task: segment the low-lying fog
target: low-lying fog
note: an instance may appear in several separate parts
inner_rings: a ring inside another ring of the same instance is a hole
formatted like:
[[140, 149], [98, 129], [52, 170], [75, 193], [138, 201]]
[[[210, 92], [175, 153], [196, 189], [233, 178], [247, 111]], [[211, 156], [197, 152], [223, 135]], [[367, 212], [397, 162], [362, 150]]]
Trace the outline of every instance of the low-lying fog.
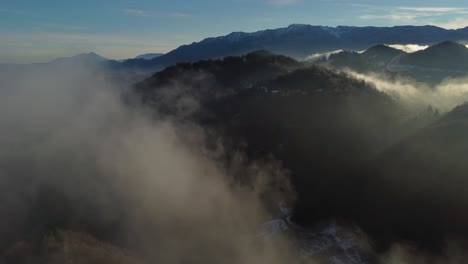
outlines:
[[407, 106], [417, 111], [425, 108], [429, 105], [435, 107], [444, 112], [450, 111], [455, 107], [468, 101], [468, 78], [449, 78], [434, 86], [427, 85], [423, 83], [419, 83], [408, 79], [403, 79], [391, 80], [385, 76], [378, 74], [362, 74], [350, 71], [347, 71], [350, 75], [358, 79], [361, 79], [374, 84], [377, 89], [390, 95]]
[[[203, 128], [188, 122], [180, 123], [176, 119], [160, 119], [153, 113], [149, 114], [143, 108], [126, 106], [121, 100], [127, 88], [111, 82], [102, 74], [76, 65], [70, 68], [51, 67], [10, 80], [2, 81], [0, 99], [0, 169], [0, 216], [0, 237], [2, 249], [10, 243], [34, 236], [48, 228], [97, 230], [105, 236], [110, 223], [117, 223], [110, 233], [123, 243], [162, 263], [181, 263], [187, 261], [201, 263], [281, 263], [291, 258], [290, 241], [284, 240], [273, 245], [257, 243], [257, 236], [261, 224], [272, 218], [260, 197], [267, 195], [279, 202], [286, 198], [270, 186], [288, 184], [279, 165], [243, 161], [241, 152], [228, 168], [222, 163], [223, 149], [209, 150], [204, 146], [207, 141], [216, 141], [216, 138], [207, 138]], [[235, 173], [242, 173], [251, 180], [249, 185], [238, 185], [233, 179]]]
[[[221, 146], [212, 149], [217, 137], [196, 123], [160, 116], [152, 110], [134, 106], [129, 98], [129, 88], [113, 82], [104, 74], [76, 65], [65, 67], [50, 66], [38, 71], [1, 78], [0, 83], [0, 204], [0, 245], [2, 250], [17, 241], [37, 237], [50, 228], [82, 230], [95, 233], [104, 239], [115, 240], [157, 263], [295, 263], [322, 263], [317, 260], [304, 258], [297, 249], [297, 241], [294, 235], [279, 236], [273, 241], [265, 241], [259, 238], [262, 225], [277, 216], [276, 204], [294, 202], [294, 193], [289, 183], [288, 172], [279, 162], [249, 161], [241, 152], [226, 161], [225, 151]], [[468, 85], [466, 79], [448, 80], [434, 88], [402, 81], [393, 82], [377, 76], [353, 73], [358, 78], [373, 82], [378, 89], [391, 95], [408, 105], [421, 109], [430, 104], [445, 112], [468, 100]], [[382, 263], [425, 263], [431, 258], [404, 245], [395, 245], [392, 250], [378, 257]], [[457, 263], [460, 253], [454, 246], [448, 258], [435, 259], [437, 263]], [[249, 181], [240, 183], [235, 180], [238, 174]]]

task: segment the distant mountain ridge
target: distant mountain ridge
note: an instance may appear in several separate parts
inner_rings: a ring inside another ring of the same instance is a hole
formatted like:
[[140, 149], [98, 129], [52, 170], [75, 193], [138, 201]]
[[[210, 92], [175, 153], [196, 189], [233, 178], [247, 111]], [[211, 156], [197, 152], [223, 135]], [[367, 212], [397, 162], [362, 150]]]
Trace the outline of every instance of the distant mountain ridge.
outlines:
[[[109, 60], [111, 67], [121, 69], [137, 71], [145, 74], [161, 70], [169, 66], [184, 62], [193, 62], [210, 59], [217, 59], [229, 56], [237, 56], [259, 50], [267, 50], [276, 54], [282, 54], [297, 59], [304, 59], [312, 54], [323, 53], [339, 50], [364, 50], [376, 45], [384, 43], [390, 45], [395, 44], [406, 45], [404, 44], [432, 45], [446, 41], [459, 42], [468, 42], [468, 27], [455, 30], [449, 30], [433, 26], [406, 26], [384, 27], [364, 27], [342, 26], [334, 27], [294, 24], [283, 28], [263, 30], [251, 33], [239, 32], [234, 32], [224, 36], [206, 38], [200, 41], [181, 46], [165, 54], [144, 54], [135, 58], [122, 61]], [[102, 57], [89, 53], [87, 57], [95, 57], [92, 60], [102, 63]], [[80, 56], [71, 58], [79, 58]]]
[[434, 45], [424, 50], [409, 54], [403, 57], [400, 61], [401, 64], [409, 64], [427, 68], [436, 67], [440, 69], [444, 69], [462, 71], [466, 71], [468, 74], [468, 65], [467, 61], [468, 57], [468, 48], [464, 45], [454, 42], [446, 41], [441, 43]]
[[147, 54], [142, 54], [135, 57], [134, 59], [143, 59], [148, 60], [156, 58], [161, 56], [165, 54], [163, 53], [145, 53]]
[[335, 68], [342, 69], [350, 69], [362, 73], [376, 72], [396, 77], [401, 76], [410, 77], [416, 80], [431, 84], [439, 83], [448, 77], [459, 77], [468, 76], [468, 48], [462, 44], [450, 41], [445, 41], [424, 49], [410, 53], [384, 45], [377, 45], [361, 53], [350, 51], [344, 51], [329, 55], [316, 60], [314, 63], [325, 65]]
[[110, 60], [94, 52], [90, 52], [88, 53], [82, 53], [74, 56], [68, 57], [58, 58], [52, 61], [52, 63], [55, 62], [61, 62], [66, 61], [77, 60], [93, 62], [102, 62]]
[[[224, 36], [208, 38], [188, 45], [184, 45], [162, 56], [146, 62], [141, 67], [157, 67], [162, 68], [180, 62], [192, 62], [205, 59], [221, 58], [226, 56], [239, 55], [262, 49], [300, 59], [304, 58], [311, 54], [328, 52], [341, 49], [348, 50], [363, 50], [375, 45], [383, 43], [390, 44], [408, 44], [431, 45], [445, 41], [461, 41], [468, 40], [468, 27], [455, 30], [449, 30], [433, 26], [406, 26], [384, 27], [359, 27], [345, 26], [331, 27], [294, 24], [284, 28], [263, 30], [251, 33], [239, 32], [234, 32]], [[126, 62], [136, 68], [141, 66], [134, 61], [130, 60]]]

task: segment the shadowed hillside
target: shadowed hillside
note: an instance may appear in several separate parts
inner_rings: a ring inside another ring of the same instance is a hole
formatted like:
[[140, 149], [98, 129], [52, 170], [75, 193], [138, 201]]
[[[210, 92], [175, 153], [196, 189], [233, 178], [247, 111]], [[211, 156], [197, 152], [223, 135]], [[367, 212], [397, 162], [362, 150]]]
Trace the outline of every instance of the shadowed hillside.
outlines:
[[[228, 76], [234, 79], [226, 79], [218, 67], [201, 67], [196, 63], [176, 66], [155, 75], [138, 86], [138, 91], [144, 91], [143, 100], [152, 105], [162, 99], [169, 89], [178, 95], [168, 99], [178, 98], [173, 101], [164, 101], [168, 115], [181, 110], [177, 106], [182, 99], [194, 95], [198, 97], [203, 86], [217, 89], [217, 85], [198, 86], [199, 78], [192, 82], [194, 68], [198, 68], [197, 75], [208, 76], [220, 83], [229, 80], [230, 92], [218, 97], [202, 97], [202, 102], [190, 116], [196, 118], [204, 125], [221, 132], [226, 149], [244, 149], [252, 159], [257, 159], [272, 156], [280, 161], [291, 173], [292, 181], [297, 194], [297, 203], [295, 207], [295, 218], [298, 223], [309, 225], [321, 220], [337, 217], [346, 216], [352, 205], [357, 200], [355, 196], [364, 183], [354, 173], [356, 169], [379, 152], [409, 132], [407, 127], [401, 125], [406, 115], [404, 110], [395, 101], [366, 82], [357, 80], [345, 74], [315, 66], [302, 68], [289, 72], [273, 72], [269, 77], [253, 83], [251, 88], [242, 87], [240, 80], [249, 79], [252, 74]], [[241, 61], [243, 57], [211, 62], [212, 65], [220, 65], [221, 69], [231, 68], [230, 62]], [[264, 70], [275, 56], [269, 54], [270, 59], [264, 61]]]
[[144, 262], [131, 255], [129, 251], [107, 243], [98, 240], [89, 234], [77, 232], [65, 231], [58, 231], [47, 235], [36, 241], [20, 241], [15, 243], [0, 254], [0, 263], [11, 264], [30, 264], [34, 263], [41, 264], [71, 264], [76, 263], [99, 264], [144, 264]]
[[440, 247], [444, 239], [449, 237], [462, 238], [468, 233], [468, 216], [466, 210], [468, 198], [467, 194], [468, 182], [466, 178], [466, 172], [468, 168], [466, 161], [466, 154], [468, 150], [468, 141], [466, 137], [468, 130], [467, 104], [456, 108], [438, 121], [424, 128], [384, 151], [366, 165], [367, 172], [362, 174], [366, 183], [361, 190], [363, 194], [361, 204], [355, 204], [356, 212], [373, 212], [379, 216], [378, 221], [366, 220], [366, 224], [372, 232], [383, 234], [389, 239], [398, 234], [405, 239], [417, 239], [434, 247]]

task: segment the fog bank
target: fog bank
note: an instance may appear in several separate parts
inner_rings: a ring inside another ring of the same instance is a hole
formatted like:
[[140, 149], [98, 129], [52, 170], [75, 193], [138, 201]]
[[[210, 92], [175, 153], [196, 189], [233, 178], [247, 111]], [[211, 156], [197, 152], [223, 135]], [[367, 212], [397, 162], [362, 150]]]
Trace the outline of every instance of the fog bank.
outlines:
[[[230, 161], [225, 161], [222, 147], [207, 148], [207, 141], [216, 142], [216, 138], [208, 138], [203, 128], [189, 121], [179, 122], [177, 118], [158, 118], [158, 114], [139, 107], [130, 107], [121, 100], [128, 88], [114, 83], [103, 74], [78, 65], [71, 67], [47, 67], [20, 75], [16, 80], [0, 80], [0, 198], [3, 202], [0, 207], [0, 245], [3, 250], [17, 241], [41, 236], [56, 229], [82, 230], [127, 246], [147, 259], [164, 263], [200, 262], [209, 263], [283, 263], [298, 256], [291, 251], [292, 240], [279, 238], [274, 244], [257, 239], [261, 224], [272, 218], [272, 211], [267, 210], [266, 201], [279, 203], [288, 193], [276, 191], [277, 186], [288, 186], [286, 172], [278, 163], [246, 161], [240, 152]], [[236, 181], [236, 174], [248, 180], [244, 185]]]

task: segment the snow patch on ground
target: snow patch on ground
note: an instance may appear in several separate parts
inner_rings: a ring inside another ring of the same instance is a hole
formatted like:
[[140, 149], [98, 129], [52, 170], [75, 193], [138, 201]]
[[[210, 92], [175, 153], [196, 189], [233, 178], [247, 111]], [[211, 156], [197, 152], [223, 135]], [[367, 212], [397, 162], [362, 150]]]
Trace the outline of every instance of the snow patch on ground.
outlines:
[[343, 226], [334, 222], [319, 225], [315, 228], [307, 229], [302, 228], [294, 224], [291, 216], [292, 210], [283, 204], [279, 204], [282, 215], [262, 225], [262, 229], [259, 234], [260, 239], [272, 240], [279, 236], [288, 234], [297, 238], [299, 246], [299, 254], [305, 258], [313, 258], [326, 259], [328, 263], [339, 264], [362, 264], [369, 263], [370, 249], [368, 242], [362, 230], [357, 227], [353, 227]]

